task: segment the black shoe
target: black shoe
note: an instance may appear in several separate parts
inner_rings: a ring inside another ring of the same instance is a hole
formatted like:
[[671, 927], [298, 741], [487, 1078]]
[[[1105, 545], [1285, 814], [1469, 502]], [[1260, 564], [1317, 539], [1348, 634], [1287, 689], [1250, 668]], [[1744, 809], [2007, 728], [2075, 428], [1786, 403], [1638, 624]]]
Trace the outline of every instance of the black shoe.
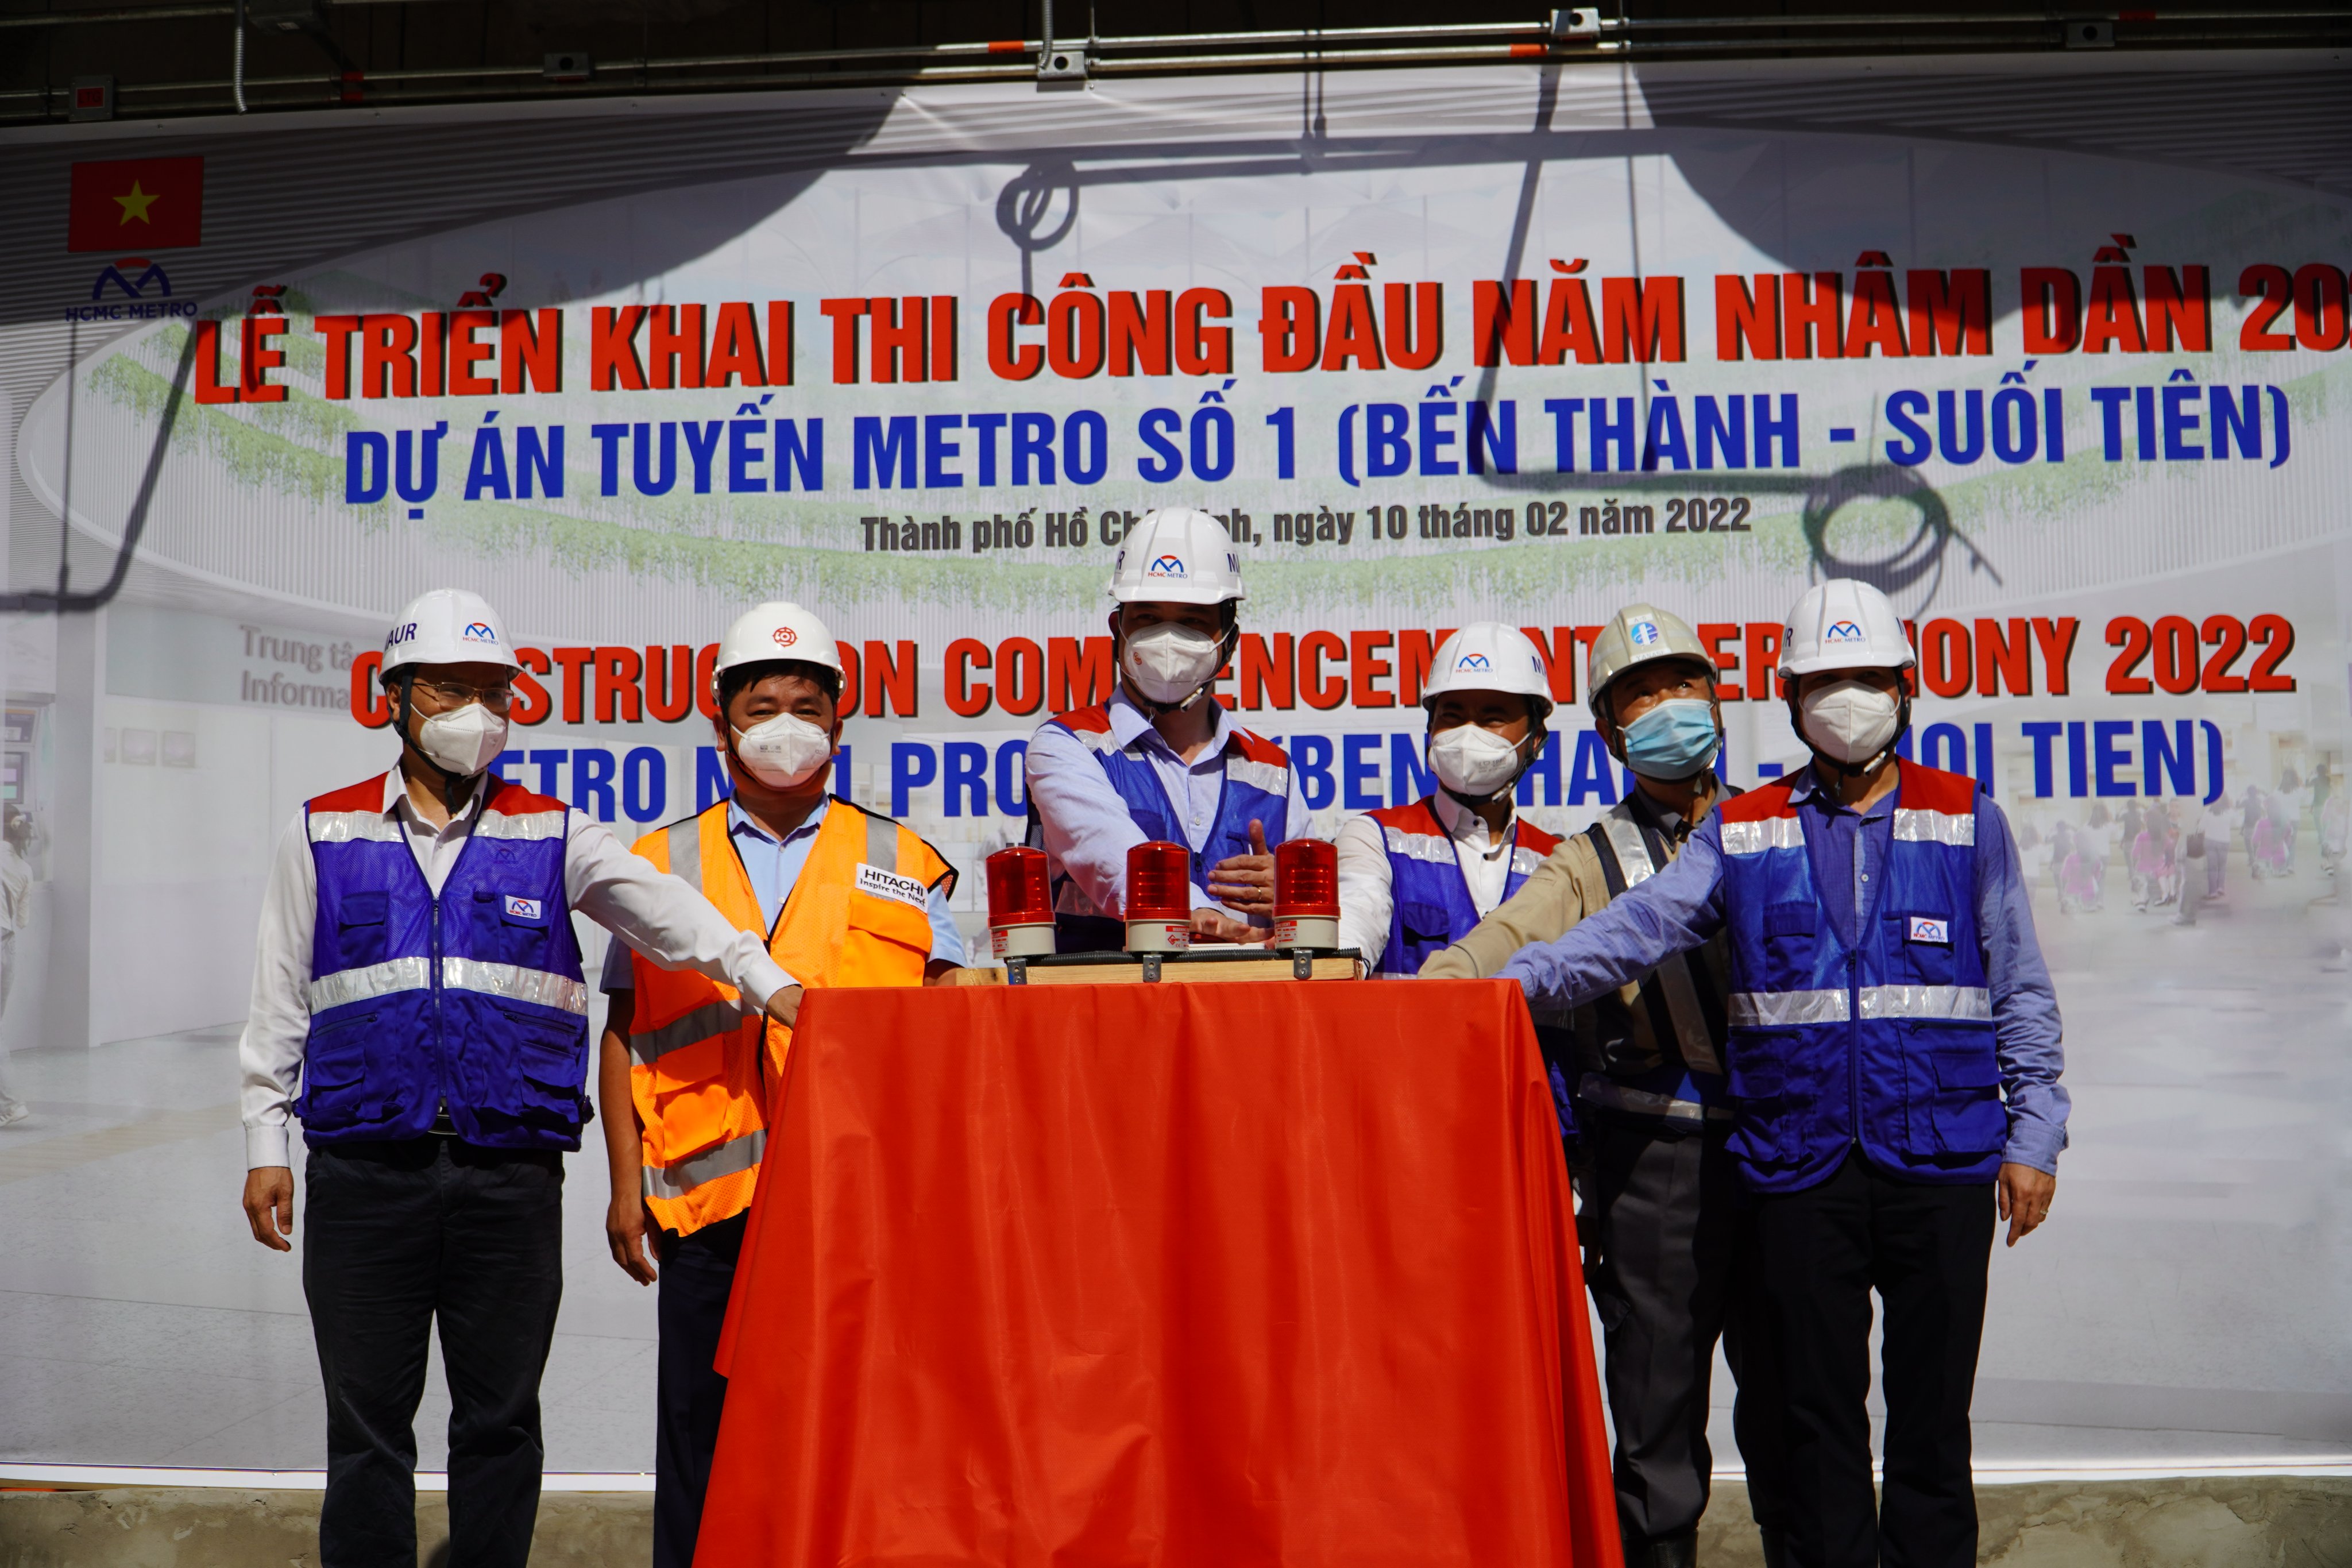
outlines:
[[1764, 1568], [1787, 1568], [1787, 1533], [1782, 1530], [1759, 1527]]
[[1696, 1568], [1696, 1532], [1694, 1529], [1675, 1534], [1639, 1542], [1626, 1542], [1624, 1548], [1625, 1568]]

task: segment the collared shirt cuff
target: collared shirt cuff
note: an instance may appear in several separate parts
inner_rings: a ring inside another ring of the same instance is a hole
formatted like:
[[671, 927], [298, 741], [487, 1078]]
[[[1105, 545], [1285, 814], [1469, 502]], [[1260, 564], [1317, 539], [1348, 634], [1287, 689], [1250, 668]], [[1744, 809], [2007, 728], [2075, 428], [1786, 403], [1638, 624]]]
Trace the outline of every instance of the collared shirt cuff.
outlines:
[[799, 984], [797, 980], [771, 959], [763, 955], [745, 970], [740, 988], [750, 1011], [762, 1011], [774, 993]]
[[2028, 1124], [2014, 1127], [2002, 1156], [2003, 1163], [2022, 1164], [2055, 1176], [2059, 1152], [2066, 1146], [2067, 1139], [2063, 1129], [2053, 1129], [2044, 1124]]
[[283, 1124], [276, 1125], [247, 1125], [245, 1130], [249, 1170], [290, 1166], [289, 1128]]
[[1496, 973], [1496, 978], [1507, 980], [1519, 985], [1527, 998], [1532, 1003], [1539, 994], [1538, 977], [1529, 970], [1520, 965], [1516, 958], [1507, 962]]

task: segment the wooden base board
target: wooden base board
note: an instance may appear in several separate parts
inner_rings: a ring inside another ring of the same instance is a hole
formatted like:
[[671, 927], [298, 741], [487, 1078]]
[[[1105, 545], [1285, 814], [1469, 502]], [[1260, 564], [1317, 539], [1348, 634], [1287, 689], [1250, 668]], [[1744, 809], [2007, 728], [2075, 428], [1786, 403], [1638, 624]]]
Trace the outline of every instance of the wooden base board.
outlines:
[[[1171, 958], [1161, 963], [1160, 984], [1295, 981], [1292, 959], [1281, 954], [1263, 957], [1226, 958], [1214, 962], [1191, 962]], [[1025, 984], [1054, 985], [1146, 983], [1140, 961], [1127, 963], [1032, 965], [1027, 968]], [[1356, 980], [1364, 974], [1362, 963], [1355, 957], [1320, 957], [1311, 960], [1311, 980]], [[1007, 970], [993, 966], [964, 968], [942, 977], [943, 982], [962, 985], [1000, 985], [1007, 984]]]

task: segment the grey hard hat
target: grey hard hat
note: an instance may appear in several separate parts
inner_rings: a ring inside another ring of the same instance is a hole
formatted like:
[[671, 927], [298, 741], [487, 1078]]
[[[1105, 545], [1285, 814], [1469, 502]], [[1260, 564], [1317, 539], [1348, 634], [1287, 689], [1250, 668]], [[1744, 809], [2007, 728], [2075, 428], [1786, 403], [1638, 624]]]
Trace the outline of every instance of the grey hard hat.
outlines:
[[1588, 658], [1588, 707], [1597, 720], [1601, 718], [1600, 700], [1612, 681], [1637, 665], [1668, 658], [1697, 660], [1713, 678], [1717, 672], [1715, 661], [1690, 626], [1680, 618], [1643, 602], [1622, 608], [1595, 639]]

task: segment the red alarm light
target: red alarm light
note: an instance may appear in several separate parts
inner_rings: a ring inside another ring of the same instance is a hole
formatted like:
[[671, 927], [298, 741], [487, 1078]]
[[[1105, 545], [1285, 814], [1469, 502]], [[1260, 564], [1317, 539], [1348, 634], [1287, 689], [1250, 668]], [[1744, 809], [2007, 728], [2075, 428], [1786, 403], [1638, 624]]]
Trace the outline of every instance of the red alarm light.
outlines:
[[1276, 879], [1274, 946], [1280, 949], [1337, 950], [1339, 910], [1336, 846], [1328, 841], [1297, 837], [1276, 846], [1274, 852]]
[[1190, 946], [1191, 854], [1183, 845], [1154, 841], [1134, 846], [1128, 853], [1125, 910], [1128, 952], [1181, 952]]
[[1303, 837], [1286, 841], [1275, 847], [1276, 894], [1274, 910], [1277, 918], [1286, 915], [1338, 917], [1339, 912], [1336, 846], [1329, 841]]
[[1048, 955], [1055, 952], [1054, 916], [1045, 853], [1032, 847], [1014, 846], [988, 856], [984, 863], [992, 954], [999, 958]]

